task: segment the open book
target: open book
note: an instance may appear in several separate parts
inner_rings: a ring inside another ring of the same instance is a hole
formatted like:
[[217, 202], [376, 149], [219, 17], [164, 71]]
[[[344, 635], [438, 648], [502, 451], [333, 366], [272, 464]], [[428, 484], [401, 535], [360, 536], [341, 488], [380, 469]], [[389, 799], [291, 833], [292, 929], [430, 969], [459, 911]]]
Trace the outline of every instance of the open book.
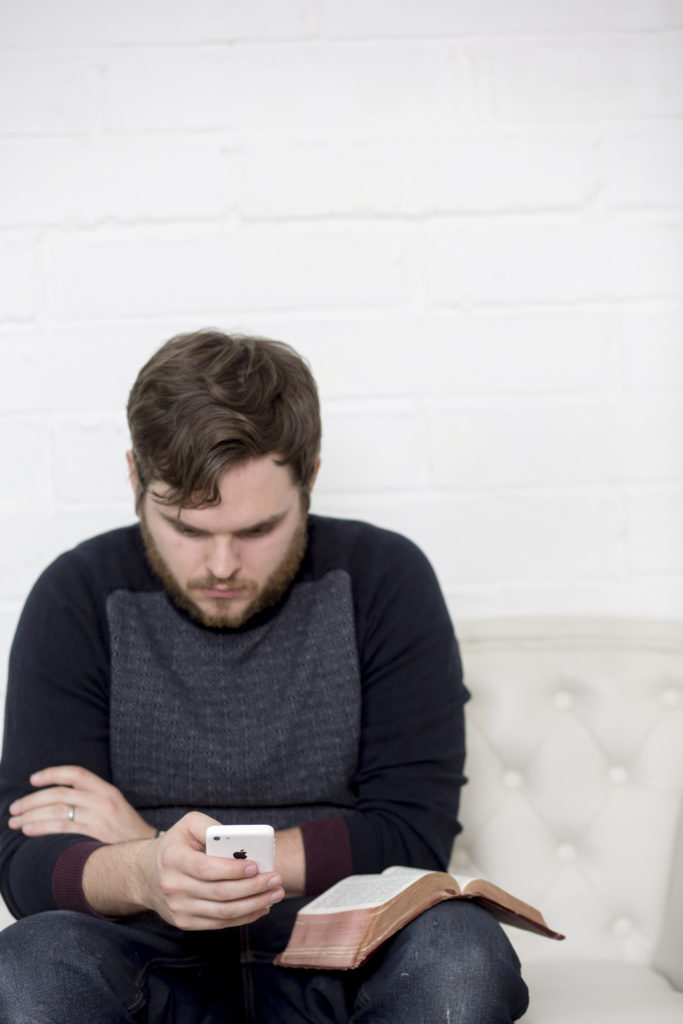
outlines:
[[409, 867], [390, 867], [380, 874], [354, 875], [343, 879], [299, 910], [288, 944], [275, 960], [277, 964], [287, 967], [346, 969], [359, 966], [387, 939], [428, 908], [446, 899], [472, 899], [490, 911], [501, 921], [534, 931], [553, 939], [564, 939], [563, 935], [550, 929], [539, 911], [488, 881]]

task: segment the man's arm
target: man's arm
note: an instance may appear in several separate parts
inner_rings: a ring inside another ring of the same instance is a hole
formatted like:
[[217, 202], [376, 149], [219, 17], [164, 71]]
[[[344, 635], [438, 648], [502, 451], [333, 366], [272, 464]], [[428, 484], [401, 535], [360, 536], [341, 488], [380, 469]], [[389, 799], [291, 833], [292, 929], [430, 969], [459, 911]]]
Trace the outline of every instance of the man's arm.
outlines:
[[284, 897], [279, 873], [258, 873], [254, 862], [208, 856], [204, 851], [204, 838], [207, 827], [216, 821], [201, 813], [189, 813], [160, 838], [138, 840], [99, 847], [86, 859], [82, 879], [84, 897], [96, 913], [110, 917], [124, 916], [146, 910], [154, 911], [167, 922], [184, 930], [210, 930], [247, 924], [266, 914], [272, 905]]
[[[26, 795], [33, 772], [51, 765], [62, 765], [72, 759], [107, 781], [110, 771], [108, 747], [108, 685], [104, 615], [80, 559], [73, 553], [59, 558], [42, 575], [31, 592], [22, 613], [11, 649], [6, 698], [2, 761], [0, 765], [0, 889], [11, 912], [18, 917], [55, 907], [54, 874], [56, 865], [70, 848], [84, 841], [77, 831], [29, 837], [8, 826], [9, 806]], [[63, 804], [64, 821], [68, 808]]]
[[36, 789], [14, 800], [10, 806], [9, 828], [31, 837], [62, 833], [86, 835], [105, 843], [113, 843], [142, 838], [153, 838], [158, 830], [148, 824], [126, 799], [118, 788], [82, 766], [74, 765], [47, 766], [31, 775], [30, 782]]
[[459, 830], [458, 809], [465, 753], [464, 706], [468, 696], [453, 627], [433, 569], [421, 551], [406, 538], [362, 524], [326, 525], [325, 549], [332, 549], [331, 565], [348, 567], [353, 587], [356, 638], [362, 689], [362, 720], [357, 766], [352, 782], [356, 802], [338, 817], [302, 823], [306, 851], [307, 893], [314, 895], [348, 873], [377, 872], [394, 863], [444, 870], [448, 862], [454, 837]]
[[[67, 765], [49, 767], [31, 776], [32, 784], [41, 788], [15, 801], [11, 806], [10, 827], [32, 837], [66, 833], [86, 835], [107, 844], [124, 844], [119, 854], [106, 854], [105, 859], [114, 877], [119, 858], [126, 867], [126, 877], [131, 878], [129, 859], [143, 860], [146, 847], [138, 847], [129, 841], [154, 837], [157, 831], [145, 822], [117, 788], [80, 766]], [[276, 833], [276, 864], [288, 896], [302, 896], [305, 886], [305, 862], [303, 838], [299, 828], [290, 828]], [[118, 909], [116, 916], [139, 911], [140, 907], [134, 893], [129, 893], [132, 910]], [[94, 870], [91, 855], [86, 863], [89, 873]], [[68, 819], [65, 812], [70, 806], [73, 810], [73, 820]], [[126, 898], [117, 887], [122, 909]], [[97, 891], [103, 899], [105, 895], [97, 887]], [[98, 853], [94, 864], [102, 859]], [[215, 824], [214, 819], [207, 819], [209, 824]]]
[[302, 833], [300, 828], [290, 828], [276, 832], [275, 847], [275, 866], [282, 879], [282, 883], [287, 897], [295, 897], [304, 895], [306, 888], [306, 865], [304, 845]]

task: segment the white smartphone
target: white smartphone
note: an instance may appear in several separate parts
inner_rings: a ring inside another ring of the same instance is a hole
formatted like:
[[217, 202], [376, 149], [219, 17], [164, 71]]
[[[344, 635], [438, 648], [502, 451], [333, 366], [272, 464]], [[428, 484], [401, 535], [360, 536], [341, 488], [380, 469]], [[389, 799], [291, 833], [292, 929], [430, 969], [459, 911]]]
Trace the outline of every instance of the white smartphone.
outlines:
[[268, 825], [219, 825], [206, 828], [206, 854], [244, 860], [248, 859], [256, 862], [259, 872], [269, 872], [274, 870], [274, 828]]

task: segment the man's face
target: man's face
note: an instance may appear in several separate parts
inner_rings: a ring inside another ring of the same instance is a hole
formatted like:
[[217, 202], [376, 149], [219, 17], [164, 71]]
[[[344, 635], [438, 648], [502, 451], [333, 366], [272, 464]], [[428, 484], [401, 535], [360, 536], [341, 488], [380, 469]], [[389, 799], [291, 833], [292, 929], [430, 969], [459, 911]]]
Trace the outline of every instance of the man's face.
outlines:
[[176, 602], [203, 624], [212, 627], [239, 627], [259, 611], [274, 604], [287, 590], [300, 565], [306, 547], [306, 511], [300, 489], [293, 481], [288, 467], [278, 465], [272, 455], [251, 459], [226, 470], [220, 480], [220, 504], [191, 509], [165, 505], [154, 497], [164, 494], [164, 483], [155, 482], [149, 487], [140, 505], [141, 528], [149, 561]]

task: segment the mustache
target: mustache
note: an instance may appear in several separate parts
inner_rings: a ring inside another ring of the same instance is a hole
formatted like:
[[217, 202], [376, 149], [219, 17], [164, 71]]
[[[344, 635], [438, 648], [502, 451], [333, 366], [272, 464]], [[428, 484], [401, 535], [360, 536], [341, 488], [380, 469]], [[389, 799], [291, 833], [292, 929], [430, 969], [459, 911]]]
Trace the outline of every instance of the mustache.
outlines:
[[232, 575], [228, 577], [218, 577], [211, 575], [204, 578], [189, 581], [187, 585], [187, 590], [211, 589], [222, 586], [233, 588], [245, 588], [251, 590], [254, 586], [253, 581], [242, 579], [238, 576]]

